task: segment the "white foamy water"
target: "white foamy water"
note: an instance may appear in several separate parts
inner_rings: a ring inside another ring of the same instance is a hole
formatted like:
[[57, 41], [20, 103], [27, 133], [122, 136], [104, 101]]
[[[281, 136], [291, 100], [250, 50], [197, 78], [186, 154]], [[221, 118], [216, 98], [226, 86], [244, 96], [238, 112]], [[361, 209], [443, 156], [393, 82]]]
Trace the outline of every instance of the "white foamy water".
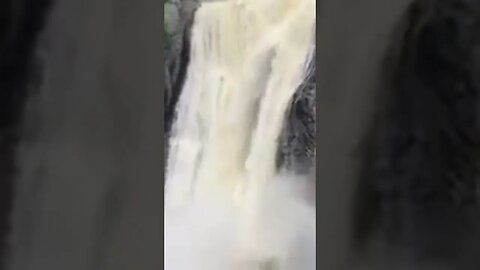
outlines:
[[277, 173], [275, 161], [279, 138], [287, 109], [293, 94], [304, 79], [315, 48], [315, 0], [231, 0], [219, 2], [204, 3], [196, 13], [192, 36], [191, 60], [184, 88], [178, 105], [176, 118], [171, 136], [166, 178], [165, 197], [165, 269], [170, 270], [280, 269], [291, 270], [315, 269], [315, 217], [314, 208], [308, 205], [294, 184], [302, 182], [299, 178]]

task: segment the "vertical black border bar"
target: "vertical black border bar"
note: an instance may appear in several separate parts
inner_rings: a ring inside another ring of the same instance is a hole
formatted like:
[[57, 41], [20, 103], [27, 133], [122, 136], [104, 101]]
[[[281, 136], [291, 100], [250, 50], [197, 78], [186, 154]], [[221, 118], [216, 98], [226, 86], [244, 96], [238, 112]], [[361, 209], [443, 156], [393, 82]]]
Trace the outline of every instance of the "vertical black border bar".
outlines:
[[348, 197], [345, 191], [350, 177], [350, 171], [347, 165], [346, 153], [349, 134], [347, 132], [347, 117], [346, 90], [347, 78], [344, 74], [349, 65], [348, 45], [347, 41], [351, 38], [348, 28], [353, 26], [346, 26], [346, 8], [351, 4], [344, 0], [323, 0], [319, 6], [317, 36], [317, 72], [316, 121], [317, 125], [316, 134], [316, 183], [317, 239], [317, 269], [325, 269], [334, 270], [343, 269], [342, 263], [345, 259], [345, 254], [347, 243], [348, 221], [346, 212], [348, 207]]
[[321, 227], [318, 223], [322, 216], [320, 215], [319, 206], [320, 206], [319, 195], [320, 195], [319, 188], [318, 157], [319, 138], [318, 134], [319, 118], [320, 120], [318, 108], [320, 106], [319, 101], [319, 92], [320, 64], [320, 60], [318, 46], [321, 41], [319, 37], [319, 27], [321, 26], [321, 22], [318, 16], [319, 12], [322, 8], [323, 0], [316, 0], [316, 15], [315, 22], [316, 26], [315, 31], [315, 62], [316, 89], [315, 100], [316, 105], [315, 126], [315, 138], [316, 142], [315, 145], [316, 149], [315, 160], [315, 200], [316, 222], [316, 269], [321, 269], [319, 261], [323, 258], [318, 255], [321, 251], [321, 246], [320, 242], [319, 231], [321, 234]]
[[[160, 138], [163, 142], [160, 151], [162, 151], [162, 159], [159, 165], [162, 167], [161, 192], [158, 193], [161, 194], [161, 200], [162, 204], [160, 208], [160, 213], [162, 222], [161, 231], [161, 236], [162, 248], [160, 256], [161, 259], [162, 269], [164, 268], [164, 246], [164, 218], [165, 220], [164, 211], [164, 196], [165, 176], [166, 162], [166, 158], [165, 154], [166, 152], [164, 148], [167, 147], [165, 140], [165, 132], [166, 128], [165, 115], [165, 104], [164, 100], [165, 92], [165, 80], [164, 76], [165, 74], [165, 70], [161, 71], [163, 72], [159, 72], [161, 87], [160, 91], [162, 91], [161, 100], [159, 100], [159, 104], [164, 108], [161, 110], [160, 121], [162, 127], [161, 134], [162, 137]], [[161, 29], [160, 38], [161, 47], [160, 52], [160, 57], [162, 62], [165, 63], [164, 49], [165, 47], [164, 33], [165, 29], [164, 12], [164, 1], [160, 1], [162, 2], [160, 9], [160, 15], [163, 19], [158, 20], [160, 29]], [[164, 69], [167, 67], [163, 64]]]

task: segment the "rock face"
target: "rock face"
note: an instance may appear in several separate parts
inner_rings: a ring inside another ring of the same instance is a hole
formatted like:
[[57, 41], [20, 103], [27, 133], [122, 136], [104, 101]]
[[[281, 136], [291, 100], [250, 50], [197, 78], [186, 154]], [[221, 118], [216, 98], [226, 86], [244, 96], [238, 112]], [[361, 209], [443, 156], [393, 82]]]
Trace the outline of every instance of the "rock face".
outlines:
[[164, 36], [165, 42], [164, 46], [165, 64], [165, 98], [166, 114], [168, 119], [172, 117], [174, 104], [175, 104], [182, 85], [188, 64], [189, 42], [189, 33], [193, 20], [194, 12], [198, 5], [198, 1], [194, 0], [164, 0]]
[[315, 139], [316, 127], [315, 123], [316, 105], [316, 80], [315, 73], [316, 71], [315, 64], [312, 64], [312, 70], [311, 75], [307, 78], [302, 86], [298, 90], [293, 99], [289, 113], [287, 116], [283, 132], [280, 139], [280, 149], [279, 154], [280, 166], [284, 166], [289, 169], [301, 174], [309, 174], [314, 167], [316, 150]]

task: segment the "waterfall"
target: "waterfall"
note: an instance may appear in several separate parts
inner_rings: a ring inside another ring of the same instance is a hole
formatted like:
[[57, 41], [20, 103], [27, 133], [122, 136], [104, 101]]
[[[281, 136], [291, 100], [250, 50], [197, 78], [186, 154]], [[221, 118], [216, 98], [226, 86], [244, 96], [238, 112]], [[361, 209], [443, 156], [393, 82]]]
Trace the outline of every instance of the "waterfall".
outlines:
[[315, 214], [313, 207], [308, 205], [296, 189], [295, 182], [301, 182], [298, 177], [278, 172], [275, 162], [279, 138], [289, 104], [293, 95], [308, 74], [315, 48], [315, 0], [232, 0], [203, 3], [196, 13], [192, 32], [191, 57], [184, 86], [176, 110], [176, 116], [170, 140], [166, 172], [165, 201], [165, 269], [283, 269], [314, 269]]

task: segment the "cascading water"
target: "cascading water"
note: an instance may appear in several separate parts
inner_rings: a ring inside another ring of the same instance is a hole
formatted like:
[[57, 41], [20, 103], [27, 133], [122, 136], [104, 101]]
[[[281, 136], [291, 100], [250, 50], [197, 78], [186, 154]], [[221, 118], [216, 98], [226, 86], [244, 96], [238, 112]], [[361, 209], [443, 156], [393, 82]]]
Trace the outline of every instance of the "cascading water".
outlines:
[[315, 0], [229, 0], [202, 4], [196, 13], [192, 32], [191, 59], [186, 80], [177, 108], [176, 118], [171, 135], [166, 177], [165, 198], [165, 270], [223, 269], [273, 269], [299, 270], [315, 268], [315, 211], [296, 190], [292, 178], [298, 183], [302, 180], [277, 171], [275, 160], [279, 138], [287, 109], [293, 95], [308, 74], [315, 48]]

